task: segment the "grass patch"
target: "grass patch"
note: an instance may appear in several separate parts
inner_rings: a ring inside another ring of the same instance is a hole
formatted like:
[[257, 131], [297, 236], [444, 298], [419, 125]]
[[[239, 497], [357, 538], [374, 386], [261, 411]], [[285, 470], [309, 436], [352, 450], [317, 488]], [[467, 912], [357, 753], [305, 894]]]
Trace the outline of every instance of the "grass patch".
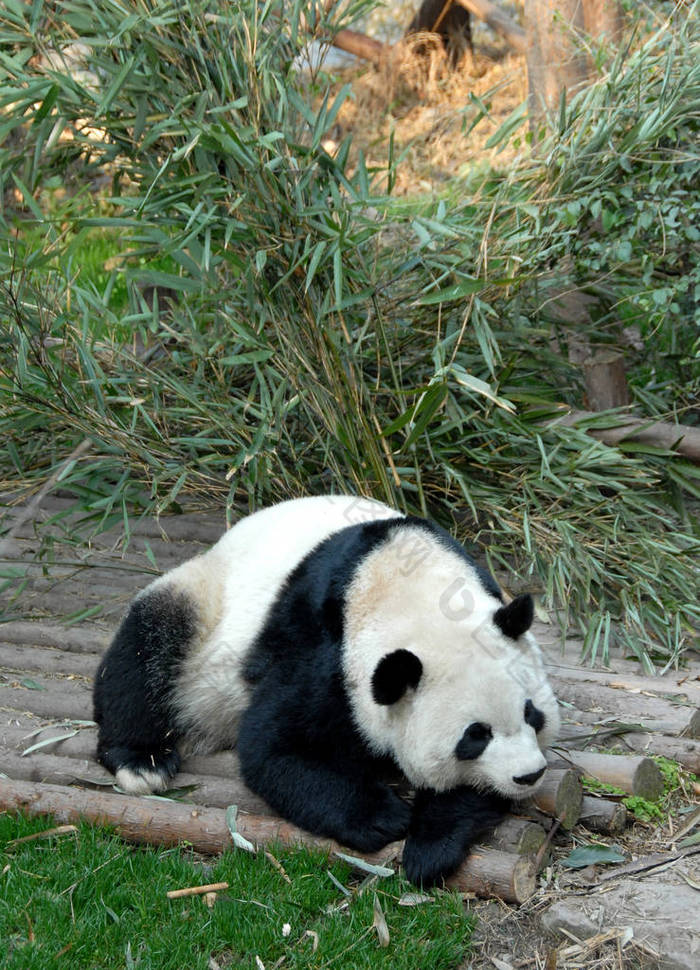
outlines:
[[[55, 967], [96, 968], [122, 966], [158, 970], [207, 970], [210, 956], [221, 966], [256, 967], [256, 956], [268, 968], [283, 960], [285, 967], [325, 968], [331, 966], [414, 968], [434, 970], [456, 966], [467, 955], [473, 924], [458, 894], [433, 891], [430, 903], [411, 907], [398, 905], [402, 894], [416, 890], [398, 876], [358, 886], [346, 864], [306, 851], [280, 851], [277, 855], [289, 877], [288, 884], [262, 855], [230, 852], [204, 863], [184, 849], [161, 850], [132, 847], [108, 832], [82, 824], [74, 835], [7, 848], [7, 841], [49, 828], [49, 820], [4, 816], [0, 818], [0, 935], [5, 953], [0, 965], [8, 970], [51, 970]], [[167, 890], [220, 881], [230, 884], [210, 910], [201, 897], [168, 901]], [[380, 902], [390, 933], [389, 945], [381, 948], [373, 926], [375, 898]], [[348, 897], [339, 890], [327, 873], [351, 890]]]

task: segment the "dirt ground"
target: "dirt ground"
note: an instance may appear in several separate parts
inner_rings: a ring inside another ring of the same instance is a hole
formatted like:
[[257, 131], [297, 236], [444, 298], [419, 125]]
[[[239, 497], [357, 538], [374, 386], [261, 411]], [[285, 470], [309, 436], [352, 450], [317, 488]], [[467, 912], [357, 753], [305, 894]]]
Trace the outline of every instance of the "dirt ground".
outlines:
[[510, 164], [520, 150], [516, 142], [492, 148], [487, 146], [488, 141], [513, 111], [523, 104], [527, 96], [527, 80], [524, 56], [512, 52], [493, 34], [487, 41], [479, 38], [473, 57], [466, 51], [457, 69], [450, 69], [440, 42], [426, 43], [427, 53], [417, 58], [414, 49], [418, 41], [397, 48], [396, 56], [381, 69], [363, 62], [333, 71], [335, 92], [350, 83], [352, 92], [343, 105], [333, 127], [327, 134], [324, 146], [331, 154], [348, 134], [352, 135], [354, 153], [362, 151], [368, 167], [386, 168], [391, 135], [394, 140], [394, 158], [400, 158], [393, 195], [415, 195], [444, 190], [450, 179], [467, 173], [475, 165], [491, 165], [500, 169]]

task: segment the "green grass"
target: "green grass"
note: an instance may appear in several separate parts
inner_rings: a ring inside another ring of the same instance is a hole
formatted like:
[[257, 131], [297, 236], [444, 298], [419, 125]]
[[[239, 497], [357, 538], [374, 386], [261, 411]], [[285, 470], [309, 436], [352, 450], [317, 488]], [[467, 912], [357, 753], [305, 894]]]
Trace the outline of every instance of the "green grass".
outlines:
[[[51, 820], [0, 816], [0, 966], [5, 970], [35, 970], [135, 967], [145, 970], [207, 970], [210, 956], [222, 967], [256, 968], [256, 955], [268, 969], [275, 966], [312, 968], [419, 968], [426, 970], [455, 967], [467, 956], [473, 923], [458, 894], [431, 892], [431, 902], [411, 907], [398, 905], [402, 894], [416, 891], [398, 876], [358, 885], [345, 863], [305, 851], [281, 851], [276, 854], [291, 881], [287, 882], [262, 854], [227, 853], [217, 859], [203, 861], [184, 849], [161, 850], [132, 847], [106, 831], [82, 825], [75, 834], [8, 848], [7, 841], [47, 829]], [[219, 895], [214, 909], [208, 909], [201, 897], [168, 901], [167, 890], [221, 881], [229, 882], [229, 889]], [[380, 947], [373, 925], [375, 897], [384, 913], [390, 936], [388, 947]], [[328, 875], [328, 871], [351, 892], [346, 897]], [[285, 923], [290, 925], [289, 936], [282, 934]]]

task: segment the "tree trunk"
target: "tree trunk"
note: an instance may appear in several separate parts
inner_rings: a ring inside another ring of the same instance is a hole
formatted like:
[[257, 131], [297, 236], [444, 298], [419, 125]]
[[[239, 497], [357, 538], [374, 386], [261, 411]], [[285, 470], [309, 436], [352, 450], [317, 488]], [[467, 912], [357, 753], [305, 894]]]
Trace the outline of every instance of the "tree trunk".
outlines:
[[530, 117], [534, 121], [558, 110], [562, 94], [569, 95], [585, 82], [588, 75], [586, 52], [577, 44], [576, 36], [585, 30], [582, 0], [525, 0], [525, 16], [527, 27], [527, 61]]
[[583, 0], [583, 12], [584, 24], [586, 32], [596, 39], [605, 40], [616, 45], [621, 41], [623, 26], [623, 14], [621, 4], [615, 0]]

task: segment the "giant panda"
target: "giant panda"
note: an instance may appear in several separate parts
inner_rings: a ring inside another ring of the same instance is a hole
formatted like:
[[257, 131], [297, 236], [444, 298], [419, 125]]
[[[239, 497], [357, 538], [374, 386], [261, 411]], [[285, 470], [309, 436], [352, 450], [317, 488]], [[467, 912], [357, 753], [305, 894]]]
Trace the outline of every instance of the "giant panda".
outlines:
[[[138, 594], [99, 666], [94, 687], [95, 719], [99, 727], [97, 757], [124, 791], [141, 794], [164, 789], [178, 770], [181, 754], [237, 747], [244, 782], [279, 814], [312, 833], [330, 837], [356, 850], [373, 851], [404, 837], [403, 865], [409, 880], [427, 886], [439, 883], [458, 867], [473, 843], [500, 820], [513, 800], [533, 794], [546, 768], [543, 749], [555, 738], [559, 723], [556, 701], [546, 678], [540, 651], [530, 631], [534, 607], [528, 594], [505, 603], [498, 585], [449, 534], [428, 520], [399, 514], [381, 503], [349, 496], [320, 496], [286, 501], [243, 518], [208, 551], [161, 576]], [[415, 793], [411, 803], [386, 782], [388, 770], [398, 770]]]

